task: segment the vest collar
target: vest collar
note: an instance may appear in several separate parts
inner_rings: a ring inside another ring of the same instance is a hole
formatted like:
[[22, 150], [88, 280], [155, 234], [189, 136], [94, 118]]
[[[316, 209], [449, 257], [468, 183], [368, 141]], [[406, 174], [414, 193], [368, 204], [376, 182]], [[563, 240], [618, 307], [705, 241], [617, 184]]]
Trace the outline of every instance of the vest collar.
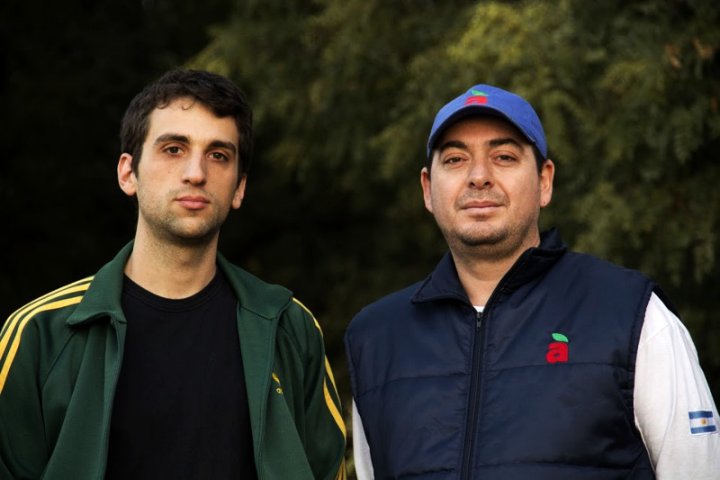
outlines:
[[[513, 292], [521, 286], [544, 273], [567, 251], [567, 247], [562, 241], [556, 228], [542, 233], [540, 246], [531, 248], [525, 251], [508, 271], [497, 285], [501, 293], [505, 294]], [[460, 282], [451, 253], [447, 252], [440, 261], [433, 272], [424, 280], [411, 299], [414, 304], [442, 299], [455, 299], [470, 304], [468, 296]]]

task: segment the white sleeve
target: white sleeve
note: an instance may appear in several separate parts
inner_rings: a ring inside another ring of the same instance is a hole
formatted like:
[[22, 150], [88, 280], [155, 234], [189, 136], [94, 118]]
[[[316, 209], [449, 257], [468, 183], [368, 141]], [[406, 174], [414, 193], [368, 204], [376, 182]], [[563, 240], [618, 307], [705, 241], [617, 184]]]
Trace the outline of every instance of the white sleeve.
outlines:
[[353, 400], [352, 407], [353, 446], [353, 453], [356, 475], [358, 480], [374, 480], [374, 474], [369, 446], [365, 434], [361, 417]]
[[637, 356], [634, 393], [635, 421], [651, 458], [658, 480], [692, 479], [697, 480], [718, 480], [720, 476], [720, 441], [718, 412], [705, 377], [700, 367], [695, 347], [687, 330], [677, 317], [662, 302], [656, 295], [652, 295], [646, 311], [645, 320], [641, 333]]

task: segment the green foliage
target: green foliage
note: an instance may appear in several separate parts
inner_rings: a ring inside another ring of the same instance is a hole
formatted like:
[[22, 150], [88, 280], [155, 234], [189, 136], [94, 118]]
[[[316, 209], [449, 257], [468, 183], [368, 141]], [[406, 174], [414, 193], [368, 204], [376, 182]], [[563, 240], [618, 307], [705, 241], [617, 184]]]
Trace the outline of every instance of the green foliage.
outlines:
[[424, 162], [426, 137], [435, 112], [444, 103], [474, 83], [491, 83], [513, 90], [531, 100], [543, 118], [552, 156], [558, 167], [554, 202], [543, 215], [543, 226], [557, 225], [572, 247], [639, 269], [660, 281], [676, 301], [697, 342], [712, 385], [720, 385], [720, 329], [709, 320], [720, 305], [714, 300], [719, 270], [717, 262], [720, 194], [715, 187], [720, 171], [713, 157], [720, 143], [718, 51], [720, 47], [720, 6], [700, 0], [587, 2], [583, 0], [483, 2], [321, 0], [317, 1], [244, 5], [192, 63], [230, 74], [252, 92], [260, 141], [256, 179], [241, 223], [251, 230], [265, 230], [262, 244], [246, 234], [231, 235], [237, 257], [298, 291], [326, 324], [326, 339], [337, 364], [342, 366], [341, 336], [348, 321], [360, 306], [425, 275], [443, 252], [444, 244], [422, 204], [417, 175]]

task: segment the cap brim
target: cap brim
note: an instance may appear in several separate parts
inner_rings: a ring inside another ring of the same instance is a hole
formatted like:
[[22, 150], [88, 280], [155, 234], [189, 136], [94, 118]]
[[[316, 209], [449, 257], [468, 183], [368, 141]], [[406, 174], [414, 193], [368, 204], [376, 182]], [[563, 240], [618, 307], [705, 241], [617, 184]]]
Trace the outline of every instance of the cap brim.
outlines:
[[427, 154], [429, 159], [432, 155], [432, 152], [437, 142], [447, 129], [459, 121], [465, 118], [476, 115], [484, 115], [498, 117], [510, 123], [533, 145], [536, 144], [523, 129], [507, 115], [503, 111], [488, 105], [469, 105], [454, 112], [437, 127], [429, 139], [427, 146]]

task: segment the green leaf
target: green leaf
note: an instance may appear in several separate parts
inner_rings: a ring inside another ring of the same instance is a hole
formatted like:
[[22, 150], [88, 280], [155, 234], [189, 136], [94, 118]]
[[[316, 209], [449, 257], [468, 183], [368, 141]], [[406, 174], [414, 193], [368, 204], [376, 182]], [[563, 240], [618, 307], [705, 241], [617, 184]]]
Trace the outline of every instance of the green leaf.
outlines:
[[557, 341], [562, 342], [568, 343], [569, 342], [568, 338], [564, 335], [560, 333], [552, 333], [552, 335], [553, 339]]

